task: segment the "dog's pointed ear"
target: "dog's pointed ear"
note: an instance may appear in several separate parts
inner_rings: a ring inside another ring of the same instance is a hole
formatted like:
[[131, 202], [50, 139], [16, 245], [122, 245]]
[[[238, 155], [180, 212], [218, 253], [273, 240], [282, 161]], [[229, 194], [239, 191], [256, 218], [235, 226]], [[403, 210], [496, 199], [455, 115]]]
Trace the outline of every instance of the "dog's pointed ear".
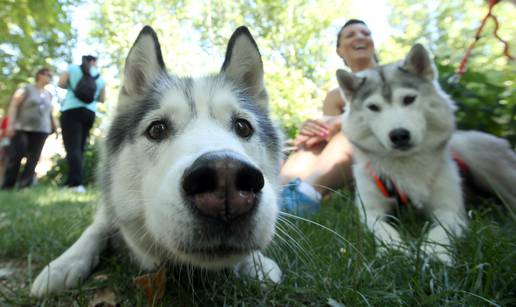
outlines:
[[428, 52], [421, 44], [415, 44], [411, 49], [405, 59], [402, 65], [402, 68], [416, 75], [428, 80], [432, 81], [437, 78], [437, 72], [432, 61]]
[[337, 79], [341, 90], [345, 97], [347, 101], [352, 101], [353, 94], [360, 86], [365, 80], [365, 77], [360, 77], [352, 73], [342, 69], [338, 69], [336, 72]]
[[121, 95], [125, 95], [129, 98], [136, 98], [141, 96], [152, 81], [158, 75], [165, 72], [166, 70], [161, 51], [161, 48], [155, 31], [149, 26], [145, 26], [140, 32], [135, 42], [131, 48], [125, 62], [124, 74], [124, 78]]
[[264, 74], [262, 58], [256, 43], [246, 26], [241, 26], [235, 30], [230, 39], [227, 48], [224, 62], [220, 71], [231, 79], [242, 83], [246, 88], [247, 92], [257, 103], [263, 110], [268, 110], [268, 97], [264, 82]]

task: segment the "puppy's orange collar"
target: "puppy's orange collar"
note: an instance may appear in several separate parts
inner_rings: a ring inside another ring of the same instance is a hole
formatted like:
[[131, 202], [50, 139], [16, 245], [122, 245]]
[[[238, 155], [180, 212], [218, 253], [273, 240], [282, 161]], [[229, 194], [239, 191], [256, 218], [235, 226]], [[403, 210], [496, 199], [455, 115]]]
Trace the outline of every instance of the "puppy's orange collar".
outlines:
[[387, 198], [394, 198], [399, 205], [409, 205], [410, 201], [407, 195], [400, 190], [398, 186], [392, 178], [386, 178], [382, 175], [378, 176], [376, 172], [373, 168], [369, 160], [366, 165], [367, 171], [372, 178], [375, 184], [382, 194]]
[[[372, 177], [375, 184], [382, 194], [387, 198], [394, 198], [399, 205], [407, 205], [411, 202], [407, 195], [400, 190], [398, 186], [393, 179], [380, 175], [379, 177], [376, 172], [372, 166], [371, 161], [368, 161], [366, 165], [366, 169], [370, 176]], [[466, 177], [469, 171], [469, 167], [467, 165], [456, 152], [452, 152], [452, 156], [453, 160], [457, 163], [460, 173], [462, 177]]]

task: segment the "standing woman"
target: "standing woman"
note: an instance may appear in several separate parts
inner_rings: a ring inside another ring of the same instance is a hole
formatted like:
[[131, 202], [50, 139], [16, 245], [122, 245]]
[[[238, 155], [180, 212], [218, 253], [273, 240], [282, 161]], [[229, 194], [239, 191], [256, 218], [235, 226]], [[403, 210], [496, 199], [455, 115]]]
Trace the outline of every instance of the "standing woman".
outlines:
[[[35, 76], [35, 82], [17, 90], [14, 94], [9, 105], [8, 112], [9, 121], [6, 130], [6, 136], [11, 138], [11, 144], [9, 150], [7, 166], [2, 189], [10, 189], [14, 188], [17, 182], [20, 188], [31, 186], [33, 184], [35, 169], [40, 157], [45, 141], [48, 135], [56, 131], [56, 127], [54, 119], [52, 115], [53, 110], [51, 93], [45, 89], [45, 86], [50, 83], [52, 76], [51, 70], [47, 68], [43, 68], [38, 70]], [[21, 161], [25, 156], [26, 162], [22, 172], [18, 181], [18, 176], [21, 166]]]
[[[65, 185], [71, 188], [78, 193], [84, 193], [85, 189], [83, 185], [83, 155], [85, 148], [86, 142], [95, 119], [96, 106], [98, 102], [103, 102], [105, 95], [105, 83], [96, 67], [97, 63], [97, 58], [90, 55], [82, 56], [82, 65], [70, 65], [67, 70], [60, 77], [58, 86], [67, 90], [66, 95], [61, 110], [61, 117], [60, 119], [62, 134], [69, 170], [68, 176]], [[78, 86], [84, 74], [89, 74], [94, 80], [95, 86], [92, 95], [93, 101], [83, 101], [76, 96]]]
[[[352, 181], [351, 164], [351, 145], [346, 137], [341, 131], [341, 115], [344, 110], [345, 103], [338, 88], [336, 88], [328, 92], [323, 104], [323, 117], [319, 119], [313, 119], [305, 121], [300, 128], [299, 134], [295, 140], [297, 150], [290, 155], [281, 170], [281, 181], [285, 186], [282, 191], [282, 209], [293, 213], [302, 215], [315, 212], [319, 210], [321, 199], [332, 191], [343, 187]], [[338, 55], [352, 72], [357, 72], [371, 68], [377, 65], [374, 44], [371, 35], [371, 31], [363, 21], [355, 19], [351, 19], [344, 24], [337, 35], [336, 51]]]

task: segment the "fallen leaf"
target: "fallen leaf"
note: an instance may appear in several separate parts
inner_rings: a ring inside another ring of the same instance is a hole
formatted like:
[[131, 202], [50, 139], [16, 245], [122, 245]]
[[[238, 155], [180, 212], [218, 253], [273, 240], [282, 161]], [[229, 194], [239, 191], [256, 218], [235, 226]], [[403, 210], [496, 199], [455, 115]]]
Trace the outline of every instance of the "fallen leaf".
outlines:
[[117, 298], [115, 293], [114, 290], [108, 287], [109, 288], [102, 288], [96, 291], [92, 300], [89, 302], [88, 306], [91, 307], [113, 307], [117, 306]]
[[135, 277], [133, 280], [136, 286], [144, 290], [147, 300], [149, 306], [154, 306], [160, 302], [164, 296], [166, 287], [167, 273], [167, 269], [165, 265], [162, 265], [158, 272], [152, 273], [147, 274]]

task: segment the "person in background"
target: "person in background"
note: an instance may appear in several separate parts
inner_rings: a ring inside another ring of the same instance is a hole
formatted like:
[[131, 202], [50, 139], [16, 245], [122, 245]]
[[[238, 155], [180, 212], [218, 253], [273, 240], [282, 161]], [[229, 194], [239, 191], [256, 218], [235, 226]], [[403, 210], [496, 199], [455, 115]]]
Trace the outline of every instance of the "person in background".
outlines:
[[10, 138], [7, 137], [6, 132], [6, 128], [7, 130], [9, 120], [7, 116], [5, 116], [1, 119], [0, 124], [0, 186], [3, 184], [4, 180], [5, 171], [7, 164], [8, 150], [10, 143]]
[[[40, 157], [43, 147], [48, 135], [56, 131], [56, 126], [52, 113], [53, 109], [51, 93], [44, 88], [52, 81], [52, 73], [50, 69], [46, 68], [42, 68], [37, 71], [34, 84], [30, 84], [16, 90], [10, 102], [8, 109], [7, 116], [9, 120], [4, 132], [6, 137], [10, 139], [10, 145], [8, 151], [7, 164], [2, 189], [13, 189], [17, 183], [19, 188], [23, 188], [31, 186], [34, 181], [35, 169]], [[25, 156], [26, 161], [20, 176], [21, 163]]]
[[[290, 155], [283, 165], [280, 173], [281, 182], [285, 185], [281, 192], [282, 201], [281, 205], [282, 210], [300, 215], [318, 212], [321, 200], [332, 191], [343, 187], [352, 181], [351, 167], [352, 163], [351, 152], [351, 145], [346, 137], [341, 131], [341, 117], [346, 103], [340, 93], [338, 87], [328, 92], [323, 104], [323, 118], [307, 120], [301, 125], [299, 134], [294, 141], [297, 150]], [[338, 33], [336, 51], [338, 55], [352, 72], [357, 72], [371, 68], [377, 65], [374, 45], [369, 28], [362, 20], [352, 19], [344, 24]]]
[[[66, 158], [69, 168], [67, 179], [65, 185], [74, 191], [80, 193], [85, 193], [85, 188], [83, 182], [83, 158], [86, 142], [94, 123], [97, 103], [105, 101], [105, 83], [97, 68], [97, 58], [90, 55], [82, 56], [82, 65], [70, 65], [67, 70], [60, 77], [58, 86], [68, 90], [61, 108], [61, 114], [60, 121], [62, 132], [63, 141], [66, 153]], [[79, 93], [91, 90], [91, 101], [85, 101]], [[89, 78], [92, 84], [83, 83], [83, 78]], [[81, 88], [81, 84], [86, 84], [87, 89]]]

